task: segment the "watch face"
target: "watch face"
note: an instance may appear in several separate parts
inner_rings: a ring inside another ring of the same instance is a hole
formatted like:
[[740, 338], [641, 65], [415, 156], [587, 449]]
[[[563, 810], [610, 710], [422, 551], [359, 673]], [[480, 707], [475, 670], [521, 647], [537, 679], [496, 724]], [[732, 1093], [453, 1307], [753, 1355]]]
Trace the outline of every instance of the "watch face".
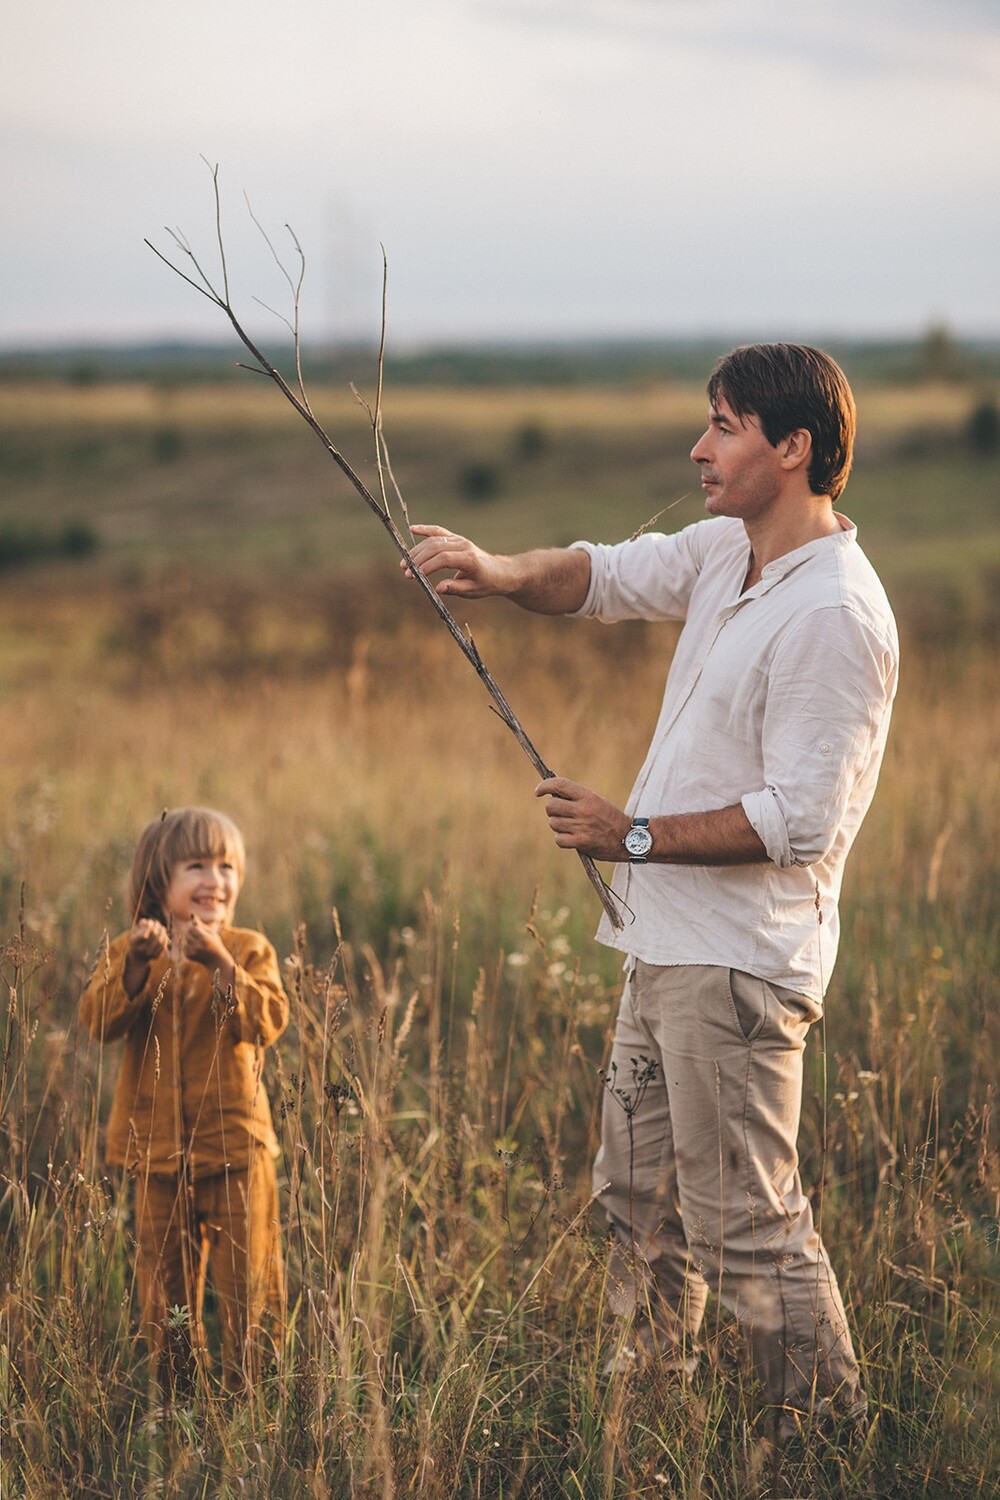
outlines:
[[632, 826], [625, 837], [624, 844], [627, 851], [631, 856], [641, 856], [647, 854], [652, 847], [653, 839], [648, 828]]

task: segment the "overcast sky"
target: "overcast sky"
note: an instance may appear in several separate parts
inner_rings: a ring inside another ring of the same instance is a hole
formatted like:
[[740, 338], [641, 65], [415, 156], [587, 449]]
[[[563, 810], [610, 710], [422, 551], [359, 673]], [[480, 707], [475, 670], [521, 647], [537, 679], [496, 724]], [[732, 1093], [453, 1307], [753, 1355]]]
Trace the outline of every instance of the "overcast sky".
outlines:
[[155, 260], [142, 238], [169, 246], [162, 225], [179, 225], [210, 259], [214, 232], [211, 179], [199, 156], [219, 164], [234, 295], [240, 305], [280, 301], [282, 282], [247, 217], [243, 194], [280, 245], [290, 222], [308, 254], [304, 328], [315, 341], [377, 331], [382, 241], [390, 261], [390, 335], [394, 343], [483, 337], [728, 334], [770, 337], [917, 332], [941, 319], [962, 333], [1000, 335], [1000, 2], [986, 0], [266, 0], [6, 0], [0, 25], [0, 345], [166, 337], [226, 338], [219, 314]]

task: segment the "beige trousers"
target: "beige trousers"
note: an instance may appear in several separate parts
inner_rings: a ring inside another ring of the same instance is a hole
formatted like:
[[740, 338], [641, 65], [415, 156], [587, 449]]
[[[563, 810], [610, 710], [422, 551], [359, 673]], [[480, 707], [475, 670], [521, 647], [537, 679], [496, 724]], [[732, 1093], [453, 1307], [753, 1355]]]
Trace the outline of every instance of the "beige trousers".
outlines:
[[634, 960], [621, 1003], [603, 1103], [602, 1144], [594, 1166], [594, 1183], [615, 1232], [610, 1291], [614, 1312], [634, 1318], [636, 1344], [671, 1369], [692, 1373], [708, 1294], [711, 1289], [739, 1320], [748, 1338], [754, 1366], [782, 1437], [791, 1434], [808, 1415], [861, 1415], [866, 1408], [842, 1299], [799, 1178], [797, 1149], [806, 1033], [822, 1008], [804, 996], [739, 971], [707, 966], [655, 966]]

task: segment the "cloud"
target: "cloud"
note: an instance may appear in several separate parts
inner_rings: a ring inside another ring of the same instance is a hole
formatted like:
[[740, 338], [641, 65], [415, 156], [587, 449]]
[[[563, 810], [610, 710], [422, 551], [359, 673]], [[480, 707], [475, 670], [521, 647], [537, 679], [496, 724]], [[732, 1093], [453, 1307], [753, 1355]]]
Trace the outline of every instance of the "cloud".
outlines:
[[978, 0], [867, 0], [420, 0], [373, 0], [367, 8], [328, 4], [328, 0], [179, 0], [160, 8], [122, 0], [51, 0], [42, 8], [14, 7], [0, 64], [0, 117], [5, 143], [0, 251], [7, 269], [0, 340], [101, 328], [210, 333], [194, 296], [167, 284], [141, 242], [167, 220], [212, 245], [211, 185], [198, 154], [220, 163], [227, 227], [238, 284], [271, 301], [272, 270], [246, 217], [242, 189], [276, 235], [289, 219], [308, 251], [310, 326], [322, 334], [369, 329], [377, 318], [381, 239], [389, 248], [393, 331], [400, 337], [567, 332], [664, 332], [790, 320], [803, 327], [903, 328], [940, 315], [964, 326], [1000, 329], [998, 285], [1000, 13]]
[[709, 61], [737, 54], [747, 59], [798, 60], [820, 77], [849, 73], [951, 76], [967, 85], [995, 86], [1000, 76], [1000, 11], [993, 0], [878, 0], [837, 0], [830, 3], [777, 0], [485, 0], [490, 10], [513, 26], [536, 31], [546, 26], [559, 30], [563, 37], [587, 33], [600, 38], [601, 44], [632, 49], [690, 49]]

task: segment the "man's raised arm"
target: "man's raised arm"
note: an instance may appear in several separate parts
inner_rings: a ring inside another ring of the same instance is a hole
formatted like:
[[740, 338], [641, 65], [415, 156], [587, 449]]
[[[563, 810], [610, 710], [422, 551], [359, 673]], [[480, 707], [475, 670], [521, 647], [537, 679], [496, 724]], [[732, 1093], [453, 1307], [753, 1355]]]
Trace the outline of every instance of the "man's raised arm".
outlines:
[[[583, 607], [590, 584], [590, 557], [584, 549], [541, 549], [510, 556], [487, 553], [466, 538], [435, 525], [413, 525], [412, 534], [422, 539], [411, 548], [411, 556], [426, 578], [443, 571], [452, 575], [435, 583], [437, 593], [468, 598], [505, 597], [526, 610], [543, 614], [571, 614]], [[403, 563], [404, 572], [413, 576]]]

